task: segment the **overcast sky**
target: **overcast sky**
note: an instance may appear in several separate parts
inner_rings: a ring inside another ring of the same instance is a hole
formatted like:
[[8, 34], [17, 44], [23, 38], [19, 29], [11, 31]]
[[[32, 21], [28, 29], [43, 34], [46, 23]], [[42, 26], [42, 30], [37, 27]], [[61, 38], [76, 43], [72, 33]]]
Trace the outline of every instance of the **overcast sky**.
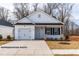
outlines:
[[[73, 19], [72, 17], [73, 20], [71, 21], [77, 22], [75, 23], [79, 24], [79, 4], [75, 4], [73, 8], [72, 13]], [[5, 7], [5, 8], [11, 10], [9, 11], [13, 11], [14, 7], [13, 8], [13, 3], [0, 3], [0, 6]]]

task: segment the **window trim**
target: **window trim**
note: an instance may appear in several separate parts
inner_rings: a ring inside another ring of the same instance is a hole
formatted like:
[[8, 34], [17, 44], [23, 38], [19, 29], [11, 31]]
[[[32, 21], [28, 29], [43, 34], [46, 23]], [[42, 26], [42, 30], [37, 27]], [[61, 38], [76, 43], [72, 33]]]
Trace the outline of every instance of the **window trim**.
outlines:
[[[52, 28], [45, 28], [45, 34], [48, 35], [52, 35]], [[47, 33], [47, 30], [50, 29], [50, 34]]]
[[[61, 29], [59, 28], [54, 28], [56, 27], [51, 28], [49, 27], [47, 28], [45, 28], [45, 34], [47, 35], [60, 35], [61, 30], [60, 32]], [[50, 29], [51, 33], [50, 31], [50, 34], [48, 34], [46, 31], [49, 29]], [[56, 32], [53, 30], [57, 29], [58, 33], [54, 33]]]
[[[60, 35], [60, 28], [54, 28], [53, 29], [53, 35]], [[59, 33], [55, 33], [55, 29], [57, 29], [57, 32]]]

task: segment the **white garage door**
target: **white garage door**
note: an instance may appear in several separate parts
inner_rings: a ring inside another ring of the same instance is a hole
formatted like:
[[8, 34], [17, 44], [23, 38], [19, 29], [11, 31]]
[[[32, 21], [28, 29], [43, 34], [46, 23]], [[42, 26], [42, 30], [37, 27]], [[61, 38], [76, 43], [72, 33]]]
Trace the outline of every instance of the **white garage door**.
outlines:
[[32, 34], [31, 36], [32, 33], [31, 28], [25, 28], [17, 30], [19, 31], [18, 34], [18, 38], [21, 39], [31, 39]]

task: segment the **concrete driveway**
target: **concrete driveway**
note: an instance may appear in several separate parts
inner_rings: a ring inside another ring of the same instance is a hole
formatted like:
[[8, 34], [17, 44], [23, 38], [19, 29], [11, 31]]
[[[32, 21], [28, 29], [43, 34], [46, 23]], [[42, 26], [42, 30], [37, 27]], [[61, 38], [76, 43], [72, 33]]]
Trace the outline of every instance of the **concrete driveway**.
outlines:
[[0, 55], [14, 55], [12, 56], [17, 55], [24, 55], [22, 56], [26, 55], [25, 56], [31, 55], [29, 56], [36, 55], [52, 55], [52, 53], [48, 46], [47, 45], [45, 41], [41, 40], [33, 40], [35, 41], [31, 40], [33, 41], [13, 41], [4, 45], [0, 46]]

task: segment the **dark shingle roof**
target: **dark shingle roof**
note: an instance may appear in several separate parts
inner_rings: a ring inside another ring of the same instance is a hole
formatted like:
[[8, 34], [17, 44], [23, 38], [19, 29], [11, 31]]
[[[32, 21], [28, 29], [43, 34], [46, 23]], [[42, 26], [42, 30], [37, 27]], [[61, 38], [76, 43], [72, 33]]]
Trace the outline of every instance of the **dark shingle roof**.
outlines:
[[6, 26], [13, 27], [13, 26], [14, 25], [9, 22], [5, 20], [1, 19], [0, 20], [0, 25]]

